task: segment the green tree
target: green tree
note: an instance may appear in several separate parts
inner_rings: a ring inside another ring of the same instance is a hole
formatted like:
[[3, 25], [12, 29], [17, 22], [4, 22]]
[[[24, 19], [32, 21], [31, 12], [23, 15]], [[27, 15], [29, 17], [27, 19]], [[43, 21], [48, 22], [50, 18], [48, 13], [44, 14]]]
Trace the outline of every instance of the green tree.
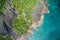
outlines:
[[[18, 12], [17, 15], [18, 13], [18, 17], [13, 20], [13, 24], [14, 24], [13, 28], [12, 28], [17, 34], [22, 35], [26, 34], [29, 28], [34, 20], [33, 21], [32, 15], [31, 15], [34, 9], [39, 2], [41, 0], [12, 0], [9, 2], [11, 2], [13, 6]], [[5, 9], [6, 11], [6, 2], [10, 1], [8, 0], [0, 0], [0, 15], [2, 15], [2, 10], [4, 10]], [[7, 39], [5, 40], [9, 40], [10, 38], [11, 37], [6, 37]], [[4, 40], [2, 36], [0, 36], [1, 40]]]
[[14, 20], [14, 28], [13, 28], [16, 32], [20, 34], [24, 34], [28, 31], [29, 27], [29, 25], [30, 27], [33, 21], [32, 14], [31, 16], [32, 12], [36, 6], [39, 2], [39, 0], [19, 0], [21, 1], [17, 0], [12, 0], [13, 6], [17, 9], [19, 13], [18, 12], [19, 17]]

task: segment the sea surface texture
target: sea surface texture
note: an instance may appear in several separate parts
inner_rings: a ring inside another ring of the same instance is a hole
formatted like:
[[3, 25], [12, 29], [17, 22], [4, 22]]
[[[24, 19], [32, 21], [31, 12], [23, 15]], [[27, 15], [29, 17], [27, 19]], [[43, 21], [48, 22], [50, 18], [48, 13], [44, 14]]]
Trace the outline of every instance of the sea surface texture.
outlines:
[[34, 34], [30, 37], [29, 36], [29, 40], [60, 40], [60, 0], [46, 0], [47, 3], [51, 5], [48, 7], [48, 8], [50, 12], [49, 14], [45, 14], [44, 17], [44, 23], [43, 24], [39, 26], [40, 27], [36, 29], [38, 30], [35, 30]]

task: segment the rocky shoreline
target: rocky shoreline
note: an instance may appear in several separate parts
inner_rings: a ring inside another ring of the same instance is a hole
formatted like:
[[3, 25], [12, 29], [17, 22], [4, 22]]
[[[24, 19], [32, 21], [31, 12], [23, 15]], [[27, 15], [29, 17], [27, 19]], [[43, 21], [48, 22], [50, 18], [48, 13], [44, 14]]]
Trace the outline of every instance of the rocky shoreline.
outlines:
[[[36, 30], [38, 28], [38, 26], [43, 24], [43, 21], [44, 21], [44, 13], [49, 13], [49, 11], [47, 7], [47, 3], [46, 2], [42, 2], [42, 6], [44, 6], [44, 8], [43, 9], [41, 9], [42, 8], [40, 4], [38, 5], [38, 7], [37, 7], [37, 12], [36, 12], [36, 15], [33, 16], [36, 17], [35, 20], [36, 20], [37, 17], [38, 17], [38, 15], [40, 16], [39, 20], [37, 19], [38, 21], [33, 22], [30, 28], [25, 36], [22, 36], [23, 37], [17, 38], [17, 40], [28, 40], [29, 37], [34, 34], [34, 30]], [[39, 14], [37, 15], [37, 14]], [[37, 15], [37, 17], [36, 16]], [[45, 4], [46, 3], [46, 4]], [[48, 5], [49, 6], [49, 5]], [[35, 12], [34, 12], [35, 13]], [[39, 15], [40, 14], [40, 15]]]
[[[16, 32], [13, 31], [11, 32], [12, 35], [11, 36], [13, 40], [28, 40], [28, 37], [29, 37], [34, 34], [34, 30], [36, 30], [40, 24], [41, 25], [43, 23], [43, 20], [44, 20], [44, 13], [48, 12], [49, 13], [48, 9], [47, 9], [46, 5], [47, 6], [47, 4], [45, 4], [46, 2], [42, 2], [38, 4], [38, 6], [36, 8], [37, 10], [36, 10], [32, 14], [33, 19], [36, 20], [32, 24], [31, 27], [29, 29], [26, 35], [21, 35], [21, 36], [16, 33]], [[5, 14], [5, 16], [0, 18], [1, 19], [2, 18], [2, 20], [5, 20], [6, 23], [5, 24], [8, 25], [9, 27], [8, 27], [9, 29], [12, 28], [13, 25], [12, 25], [13, 23], [12, 22], [16, 16], [17, 17], [18, 14], [15, 13], [19, 13], [17, 11], [15, 8], [13, 8], [13, 6], [11, 5], [11, 2], [7, 3], [7, 6], [8, 6], [8, 11], [7, 12], [3, 11], [4, 14]], [[42, 7], [44, 7], [42, 8]], [[13, 19], [12, 18], [13, 18]], [[4, 30], [4, 29], [3, 29]], [[12, 29], [11, 29], [12, 30]], [[14, 38], [14, 39], [13, 38]]]

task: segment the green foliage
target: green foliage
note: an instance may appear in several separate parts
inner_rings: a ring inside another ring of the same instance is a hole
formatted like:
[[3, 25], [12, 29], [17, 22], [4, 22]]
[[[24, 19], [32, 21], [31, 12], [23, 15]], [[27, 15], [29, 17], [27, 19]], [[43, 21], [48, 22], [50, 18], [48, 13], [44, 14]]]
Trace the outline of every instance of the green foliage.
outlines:
[[17, 33], [21, 34], [25, 34], [28, 30], [29, 26], [31, 25], [33, 20], [31, 16], [31, 14], [34, 8], [39, 2], [39, 0], [12, 0], [12, 2], [15, 8], [18, 10], [19, 14], [19, 18], [14, 20], [14, 28], [13, 28]]
[[1, 34], [0, 36], [0, 40], [4, 40]]
[[5, 38], [4, 39], [2, 35], [0, 35], [0, 40], [12, 40], [10, 36], [8, 36]]
[[6, 0], [0, 0], [0, 15], [2, 15], [1, 10], [2, 12], [2, 10], [5, 6]]
[[2, 15], [2, 12], [0, 10], [0, 15]]
[[10, 36], [8, 36], [4, 39], [7, 40], [12, 40]]
[[[11, 0], [14, 7], [16, 8], [19, 13], [18, 12], [19, 16], [17, 20], [17, 18], [13, 21], [14, 23], [14, 27], [13, 28], [16, 32], [20, 34], [24, 34], [28, 31], [29, 27], [32, 23], [33, 19], [32, 20], [31, 14], [35, 6], [38, 4], [39, 0]], [[0, 15], [2, 15], [1, 11], [4, 9], [6, 9], [6, 4], [5, 6], [6, 2], [10, 1], [8, 0], [0, 0]]]
[[4, 6], [4, 5], [6, 2], [6, 0], [0, 0], [0, 12]]

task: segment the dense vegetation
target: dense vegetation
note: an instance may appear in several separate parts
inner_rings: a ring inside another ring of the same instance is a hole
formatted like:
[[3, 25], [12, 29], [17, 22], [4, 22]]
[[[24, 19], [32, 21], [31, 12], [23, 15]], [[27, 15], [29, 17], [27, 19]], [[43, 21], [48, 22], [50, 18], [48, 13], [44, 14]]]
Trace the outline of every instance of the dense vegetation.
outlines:
[[33, 11], [34, 7], [36, 7], [37, 3], [38, 5], [39, 0], [19, 0], [21, 1], [17, 0], [12, 0], [12, 2], [14, 6], [18, 11], [19, 13], [18, 12], [19, 17], [18, 18], [14, 20], [14, 25], [15, 25], [13, 29], [18, 33], [21, 34], [25, 34], [28, 30], [29, 26], [31, 25], [33, 20], [31, 16], [31, 12]]
[[0, 35], [0, 40], [12, 40], [10, 36], [8, 36], [5, 38], [4, 39], [2, 35]]
[[[14, 20], [13, 21], [14, 27], [12, 29], [17, 33], [21, 35], [27, 34], [25, 33], [28, 31], [29, 27], [32, 23], [33, 22], [33, 18], [31, 16], [32, 12], [36, 6], [39, 2], [39, 0], [11, 0], [12, 3], [14, 7], [18, 12], [17, 15], [18, 13], [18, 17]], [[6, 2], [10, 1], [8, 0], [0, 0], [0, 17], [2, 14], [2, 10], [4, 10], [5, 9], [6, 11]], [[13, 40], [8, 36], [4, 39], [2, 35], [0, 35], [0, 40]]]
[[6, 2], [6, 0], [0, 0], [0, 15], [2, 15], [1, 10], [3, 9], [4, 5]]
[[8, 0], [0, 0], [0, 15], [2, 15], [2, 10], [5, 9], [6, 9], [6, 2], [8, 2]]

